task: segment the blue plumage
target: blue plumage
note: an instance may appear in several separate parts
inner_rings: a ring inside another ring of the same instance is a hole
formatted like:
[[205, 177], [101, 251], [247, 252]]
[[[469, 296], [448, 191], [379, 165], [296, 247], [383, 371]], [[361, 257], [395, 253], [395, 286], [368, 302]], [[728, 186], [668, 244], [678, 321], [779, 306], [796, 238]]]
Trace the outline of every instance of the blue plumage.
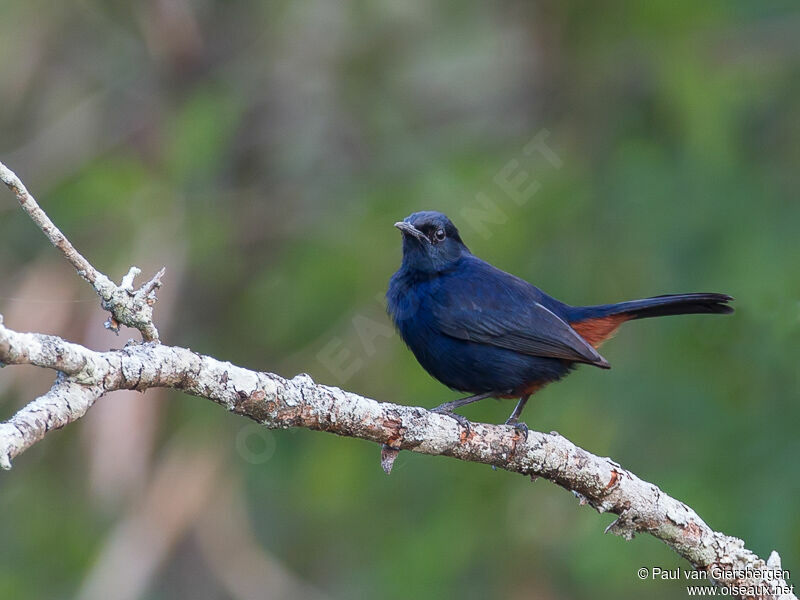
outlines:
[[[472, 316], [479, 325], [482, 318], [492, 318], [482, 306], [505, 301], [503, 292], [490, 288], [492, 280], [482, 273], [481, 261], [470, 254], [457, 262], [457, 269], [432, 277], [420, 274], [412, 269], [401, 269], [392, 277], [387, 297], [388, 310], [401, 336], [425, 370], [442, 383], [456, 390], [472, 393], [496, 392], [500, 395], [511, 395], [531, 382], [545, 378], [551, 380], [559, 379], [571, 369], [566, 361], [556, 358], [526, 354], [504, 347], [446, 334], [462, 319]], [[500, 317], [514, 319], [514, 306], [510, 301], [506, 309], [509, 314]], [[527, 304], [517, 308], [518, 313], [526, 312]]]

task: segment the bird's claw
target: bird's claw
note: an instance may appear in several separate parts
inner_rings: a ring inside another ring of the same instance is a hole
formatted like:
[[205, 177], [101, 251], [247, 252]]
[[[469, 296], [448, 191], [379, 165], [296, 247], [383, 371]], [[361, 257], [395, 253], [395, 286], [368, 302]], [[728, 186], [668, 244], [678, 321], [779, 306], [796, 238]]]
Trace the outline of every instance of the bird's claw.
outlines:
[[432, 409], [431, 408], [431, 412], [451, 417], [452, 418], [463, 427], [467, 435], [469, 435], [471, 431], [470, 421], [465, 417], [461, 415], [441, 407], [437, 407]]
[[517, 419], [510, 418], [504, 423], [507, 425], [511, 425], [518, 434], [522, 437], [524, 441], [528, 441], [527, 440], [529, 429], [526, 423], [517, 420]]

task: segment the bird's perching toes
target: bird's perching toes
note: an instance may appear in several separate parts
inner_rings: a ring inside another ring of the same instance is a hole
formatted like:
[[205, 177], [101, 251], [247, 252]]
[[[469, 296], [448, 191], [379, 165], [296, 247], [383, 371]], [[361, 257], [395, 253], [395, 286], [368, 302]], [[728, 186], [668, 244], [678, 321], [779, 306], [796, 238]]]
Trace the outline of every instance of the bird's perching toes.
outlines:
[[465, 417], [454, 412], [455, 409], [459, 408], [486, 398], [492, 397], [495, 392], [488, 392], [467, 397], [444, 403], [432, 409], [431, 412], [445, 415], [450, 417], [457, 421], [465, 430], [468, 435], [471, 432], [469, 420]]

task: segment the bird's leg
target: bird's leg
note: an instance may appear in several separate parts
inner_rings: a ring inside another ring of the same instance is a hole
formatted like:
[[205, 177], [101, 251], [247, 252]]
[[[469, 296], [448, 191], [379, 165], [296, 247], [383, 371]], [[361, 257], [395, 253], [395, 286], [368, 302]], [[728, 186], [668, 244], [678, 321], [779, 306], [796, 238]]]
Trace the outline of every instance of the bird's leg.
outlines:
[[442, 413], [449, 413], [456, 409], [486, 398], [492, 397], [495, 393], [493, 392], [488, 392], [467, 397], [444, 403], [430, 410], [433, 412]]
[[453, 412], [456, 409], [461, 407], [486, 398], [492, 397], [495, 392], [488, 392], [467, 397], [444, 403], [432, 409], [431, 412], [435, 412], [441, 414], [449, 416], [455, 420], [469, 433], [470, 431], [470, 423], [466, 418]]
[[530, 397], [530, 393], [521, 397], [512, 413], [506, 421], [505, 424], [509, 425], [513, 425], [516, 430], [527, 440], [528, 429], [527, 425], [523, 422], [518, 421], [526, 404]]

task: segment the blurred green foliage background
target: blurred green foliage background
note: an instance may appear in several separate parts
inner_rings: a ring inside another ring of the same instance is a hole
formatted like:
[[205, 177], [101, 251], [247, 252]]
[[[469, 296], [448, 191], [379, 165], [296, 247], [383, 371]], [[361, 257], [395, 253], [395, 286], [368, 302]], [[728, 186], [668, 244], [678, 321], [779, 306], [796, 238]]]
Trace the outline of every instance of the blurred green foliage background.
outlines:
[[[613, 370], [584, 369], [537, 395], [525, 414], [531, 428], [557, 431], [594, 453], [609, 456], [693, 507], [713, 528], [741, 537], [762, 556], [779, 549], [786, 569], [800, 569], [800, 378], [797, 370], [800, 335], [800, 12], [796, 2], [434, 2], [150, 0], [140, 2], [5, 0], [0, 7], [0, 159], [17, 171], [56, 223], [99, 269], [119, 279], [130, 265], [168, 269], [156, 314], [163, 341], [290, 377], [298, 373], [378, 399], [430, 407], [457, 396], [427, 376], [390, 328], [380, 299], [401, 255], [394, 223], [416, 209], [439, 209], [453, 217], [473, 252], [570, 303], [601, 303], [672, 292], [720, 291], [738, 298], [732, 318], [690, 316], [629, 324], [604, 350]], [[682, 598], [683, 583], [638, 581], [638, 566], [687, 567], [667, 547], [644, 535], [629, 543], [601, 533], [612, 517], [597, 514], [558, 487], [476, 465], [402, 453], [388, 479], [380, 470], [376, 445], [305, 431], [263, 431], [207, 402], [175, 393], [149, 391], [106, 397], [80, 422], [36, 445], [0, 477], [0, 598], [586, 598]], [[54, 333], [99, 349], [122, 346], [134, 332], [105, 333], [98, 301], [4, 191], [0, 195], [0, 310], [9, 328]], [[0, 371], [0, 419], [48, 388], [51, 374], [16, 366]], [[464, 411], [470, 419], [501, 422], [512, 403], [487, 401]], [[498, 182], [520, 172], [539, 187], [518, 204]], [[559, 160], [522, 148], [540, 134]]]

